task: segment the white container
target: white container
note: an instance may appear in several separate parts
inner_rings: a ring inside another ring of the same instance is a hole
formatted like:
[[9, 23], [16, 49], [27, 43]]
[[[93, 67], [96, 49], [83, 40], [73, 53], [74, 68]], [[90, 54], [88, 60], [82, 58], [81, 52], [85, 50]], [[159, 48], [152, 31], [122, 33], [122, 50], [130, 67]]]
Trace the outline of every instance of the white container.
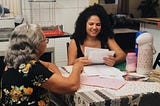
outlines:
[[137, 68], [136, 70], [138, 74], [147, 75], [148, 75], [153, 68], [152, 69], [153, 61], [153, 52], [154, 54], [153, 50], [154, 52], [153, 41], [153, 36], [149, 33], [144, 33], [139, 36], [138, 37], [136, 40], [136, 41], [138, 44], [138, 57], [137, 64]]

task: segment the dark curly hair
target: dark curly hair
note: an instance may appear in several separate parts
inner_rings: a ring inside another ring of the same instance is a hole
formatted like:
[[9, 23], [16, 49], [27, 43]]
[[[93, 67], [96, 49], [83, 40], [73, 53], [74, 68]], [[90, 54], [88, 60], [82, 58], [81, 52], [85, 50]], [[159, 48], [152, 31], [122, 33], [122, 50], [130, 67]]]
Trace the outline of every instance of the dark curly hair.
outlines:
[[75, 39], [76, 39], [81, 43], [79, 44], [83, 44], [85, 39], [86, 39], [87, 32], [86, 31], [86, 24], [89, 18], [93, 15], [95, 15], [99, 17], [101, 22], [101, 31], [97, 37], [102, 43], [106, 44], [108, 37], [113, 38], [114, 36], [113, 30], [112, 27], [109, 16], [105, 9], [100, 5], [99, 4], [95, 4], [93, 5], [88, 7], [83, 11], [80, 13], [78, 19], [76, 20], [75, 27], [75, 32], [74, 32], [72, 37]]

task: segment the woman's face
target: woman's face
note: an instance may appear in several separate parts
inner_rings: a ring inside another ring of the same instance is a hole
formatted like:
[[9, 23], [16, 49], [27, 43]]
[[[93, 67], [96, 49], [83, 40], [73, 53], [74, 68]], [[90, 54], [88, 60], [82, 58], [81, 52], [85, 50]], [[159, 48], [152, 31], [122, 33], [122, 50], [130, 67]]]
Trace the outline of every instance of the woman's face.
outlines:
[[43, 41], [42, 39], [41, 43], [42, 42], [40, 46], [38, 47], [40, 54], [39, 52], [40, 57], [45, 51], [47, 46], [48, 40], [44, 35]]
[[86, 28], [87, 36], [95, 37], [100, 33], [101, 29], [101, 22], [99, 17], [95, 15], [92, 15], [88, 20], [86, 24]]

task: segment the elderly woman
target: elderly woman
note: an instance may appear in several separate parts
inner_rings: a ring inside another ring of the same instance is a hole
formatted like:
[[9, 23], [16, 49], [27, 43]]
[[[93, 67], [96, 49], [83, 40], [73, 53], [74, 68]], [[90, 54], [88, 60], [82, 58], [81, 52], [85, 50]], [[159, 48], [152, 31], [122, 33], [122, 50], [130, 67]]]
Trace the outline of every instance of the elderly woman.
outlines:
[[56, 65], [52, 63], [40, 61], [39, 58], [45, 51], [47, 43], [47, 39], [46, 38], [43, 34], [41, 29], [39, 25], [33, 24], [23, 24], [18, 26], [17, 26], [11, 35], [10, 40], [9, 46], [4, 59], [6, 64], [6, 67], [4, 73], [2, 77], [2, 104], [5, 106], [45, 106], [49, 103], [48, 90], [55, 93], [61, 94], [72, 93], [76, 91], [77, 91], [80, 86], [80, 75], [82, 71], [84, 65], [80, 62], [76, 62], [73, 66], [72, 72], [69, 77], [63, 77], [60, 72]]

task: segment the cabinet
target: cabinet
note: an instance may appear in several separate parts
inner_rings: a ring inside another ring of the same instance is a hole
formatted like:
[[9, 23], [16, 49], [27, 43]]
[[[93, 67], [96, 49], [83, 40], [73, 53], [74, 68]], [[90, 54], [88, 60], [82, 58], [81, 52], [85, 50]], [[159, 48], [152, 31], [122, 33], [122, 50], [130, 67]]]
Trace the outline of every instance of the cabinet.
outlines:
[[70, 42], [70, 37], [67, 37], [63, 38], [55, 38], [55, 43], [53, 44], [55, 44], [54, 61], [57, 66], [62, 66], [67, 65], [68, 58], [67, 53], [67, 42]]
[[14, 18], [6, 17], [0, 17], [0, 28], [14, 28], [15, 27], [14, 24]]
[[45, 59], [47, 59], [49, 57], [53, 58], [50, 60], [54, 60], [52, 62], [56, 64], [58, 66], [62, 66], [67, 65], [67, 60], [68, 62], [67, 58], [68, 60], [67, 55], [67, 42], [70, 42], [70, 36], [66, 36], [68, 37], [63, 37], [53, 38], [49, 38], [49, 42], [47, 46], [48, 47], [54, 47], [54, 51], [53, 55], [48, 54]]

